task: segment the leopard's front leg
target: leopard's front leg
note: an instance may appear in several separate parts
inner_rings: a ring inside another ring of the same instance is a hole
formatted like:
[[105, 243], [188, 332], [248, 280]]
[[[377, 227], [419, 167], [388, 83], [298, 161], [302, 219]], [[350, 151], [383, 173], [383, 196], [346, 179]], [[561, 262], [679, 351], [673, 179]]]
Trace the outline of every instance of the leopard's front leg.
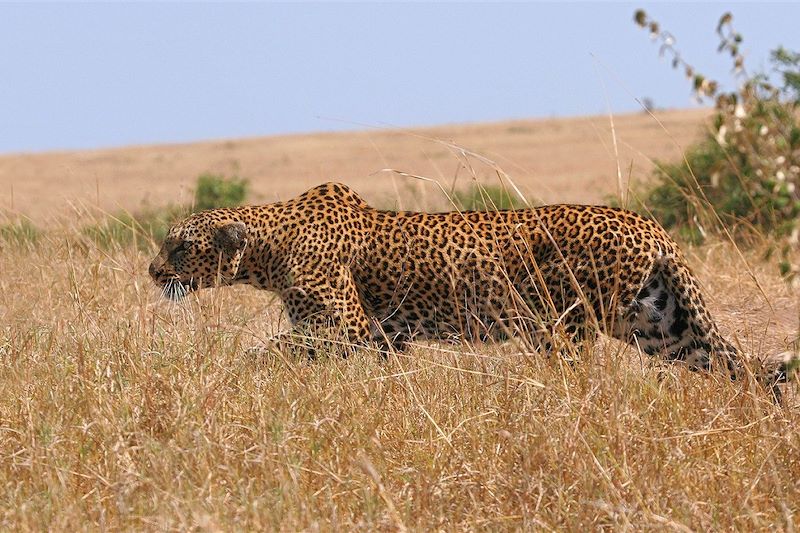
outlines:
[[338, 347], [344, 357], [356, 347], [366, 345], [370, 336], [369, 320], [361, 304], [353, 277], [346, 265], [323, 263], [315, 265], [314, 272], [300, 272], [293, 276], [293, 284], [281, 292], [282, 299], [293, 328], [289, 336], [289, 344], [296, 345], [301, 340], [314, 352], [311, 357], [318, 355], [313, 347], [321, 338], [328, 347]]

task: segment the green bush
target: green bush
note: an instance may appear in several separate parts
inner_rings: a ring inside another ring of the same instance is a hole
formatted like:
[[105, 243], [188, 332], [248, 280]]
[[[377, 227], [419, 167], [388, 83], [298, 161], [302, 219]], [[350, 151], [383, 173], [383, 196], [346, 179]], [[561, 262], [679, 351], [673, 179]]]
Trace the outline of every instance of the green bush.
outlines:
[[230, 207], [241, 205], [246, 199], [248, 192], [248, 181], [242, 178], [234, 177], [227, 179], [221, 176], [212, 174], [203, 174], [198, 179], [194, 197], [194, 210], [199, 211], [221, 207]]
[[526, 207], [525, 202], [512, 191], [504, 187], [497, 185], [482, 186], [474, 183], [467, 191], [454, 191], [451, 197], [456, 208], [461, 211], [490, 211], [497, 210], [518, 209]]
[[800, 270], [792, 261], [800, 230], [800, 109], [800, 55], [780, 47], [771, 52], [772, 73], [782, 80], [775, 85], [765, 73], [748, 74], [741, 51], [742, 36], [733, 29], [731, 14], [722, 15], [716, 30], [720, 40], [719, 51], [731, 56], [738, 88], [729, 92], [720, 91], [720, 84], [696, 72], [674, 47], [675, 39], [640, 9], [634, 17], [637, 24], [649, 30], [653, 38], [661, 43], [661, 52], [671, 56], [673, 67], [681, 70], [691, 81], [696, 97], [701, 100], [713, 98], [716, 105], [711, 129], [701, 141], [688, 149], [681, 163], [658, 165], [653, 184], [641, 194], [641, 202], [666, 226], [676, 228], [683, 235], [697, 242], [720, 224], [751, 227], [774, 237], [782, 253], [781, 270], [784, 275], [795, 276]]
[[18, 246], [35, 245], [42, 235], [41, 231], [27, 219], [18, 219], [6, 224], [0, 225], [0, 240], [9, 245]]

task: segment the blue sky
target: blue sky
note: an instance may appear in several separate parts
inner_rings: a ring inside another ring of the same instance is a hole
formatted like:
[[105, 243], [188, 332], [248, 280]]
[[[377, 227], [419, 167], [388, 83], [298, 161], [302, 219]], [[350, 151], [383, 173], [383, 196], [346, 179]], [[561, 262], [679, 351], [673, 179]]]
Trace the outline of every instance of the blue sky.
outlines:
[[608, 104], [615, 113], [639, 109], [634, 97], [650, 97], [658, 107], [689, 107], [692, 101], [688, 83], [663, 60], [645, 32], [631, 23], [634, 9], [642, 7], [675, 35], [683, 55], [701, 71], [730, 83], [729, 61], [716, 53], [715, 21], [729, 8], [742, 35], [750, 68], [765, 66], [769, 50], [779, 44], [800, 50], [800, 4], [673, 3], [421, 4], [259, 4], [116, 3], [110, 4], [0, 4], [0, 153], [185, 141], [303, 132], [606, 113]]

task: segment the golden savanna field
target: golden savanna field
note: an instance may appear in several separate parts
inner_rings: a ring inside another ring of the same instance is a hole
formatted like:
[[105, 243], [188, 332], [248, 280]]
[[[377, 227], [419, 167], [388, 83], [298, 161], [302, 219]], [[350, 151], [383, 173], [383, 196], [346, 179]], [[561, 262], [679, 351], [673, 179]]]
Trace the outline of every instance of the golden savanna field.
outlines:
[[[32, 224], [37, 237], [3, 232], [0, 264], [0, 530], [297, 531], [631, 530], [635, 531], [794, 530], [800, 499], [800, 402], [793, 383], [784, 387], [784, 405], [776, 406], [759, 386], [663, 364], [606, 337], [581, 352], [577, 365], [526, 351], [514, 341], [499, 345], [418, 344], [386, 361], [365, 349], [346, 359], [323, 357], [313, 363], [296, 354], [247, 350], [287, 327], [277, 297], [244, 286], [199, 292], [177, 304], [161, 298], [146, 271], [156, 246], [99, 243], [81, 228], [122, 212], [189, 202], [197, 175], [207, 172], [248, 177], [254, 203], [287, 199], [320, 182], [344, 181], [378, 208], [441, 209], [448, 204], [441, 189], [466, 188], [475, 180], [491, 186], [507, 175], [531, 203], [603, 203], [647, 180], [656, 161], [675, 161], [702, 132], [709, 112], [694, 110], [625, 115], [594, 117], [451, 126], [423, 129], [320, 134], [89, 151], [0, 155], [0, 226]], [[763, 260], [770, 242], [756, 236], [736, 244], [723, 240], [684, 249], [723, 333], [754, 359], [783, 351], [798, 328], [798, 298], [779, 276], [775, 262]]]

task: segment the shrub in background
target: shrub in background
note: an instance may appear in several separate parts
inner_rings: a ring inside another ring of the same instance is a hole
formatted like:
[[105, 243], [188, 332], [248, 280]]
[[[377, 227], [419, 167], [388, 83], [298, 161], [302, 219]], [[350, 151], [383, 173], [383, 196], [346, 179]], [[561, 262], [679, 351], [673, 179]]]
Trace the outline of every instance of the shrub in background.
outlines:
[[194, 196], [194, 210], [199, 211], [221, 207], [230, 207], [241, 205], [246, 199], [248, 192], [248, 181], [242, 178], [234, 177], [227, 179], [221, 176], [212, 174], [203, 174], [198, 178]]
[[[712, 127], [701, 141], [687, 150], [681, 163], [658, 165], [654, 184], [643, 193], [640, 200], [664, 225], [678, 229], [679, 233], [694, 241], [702, 240], [710, 229], [719, 228], [720, 223], [751, 226], [776, 237], [781, 254], [780, 267], [782, 274], [790, 278], [796, 277], [800, 270], [793, 260], [800, 230], [800, 116], [800, 54], [779, 47], [772, 52], [770, 59], [771, 73], [751, 73], [747, 71], [741, 50], [742, 36], [733, 29], [731, 13], [723, 14], [715, 30], [720, 40], [718, 51], [730, 55], [737, 87], [727, 92], [720, 90], [720, 84], [703, 76], [684, 60], [675, 46], [675, 38], [664, 30], [641, 9], [633, 17], [638, 25], [649, 30], [651, 37], [660, 44], [660, 55], [669, 57], [673, 68], [682, 70], [689, 81], [698, 100], [714, 99], [715, 105]], [[779, 84], [772, 83], [770, 74], [779, 78]]]
[[510, 190], [499, 185], [492, 185], [484, 186], [477, 184], [472, 184], [470, 188], [465, 191], [456, 190], [452, 193], [451, 198], [455, 207], [461, 211], [487, 211], [513, 209], [518, 209], [526, 207], [522, 199], [517, 196]]

